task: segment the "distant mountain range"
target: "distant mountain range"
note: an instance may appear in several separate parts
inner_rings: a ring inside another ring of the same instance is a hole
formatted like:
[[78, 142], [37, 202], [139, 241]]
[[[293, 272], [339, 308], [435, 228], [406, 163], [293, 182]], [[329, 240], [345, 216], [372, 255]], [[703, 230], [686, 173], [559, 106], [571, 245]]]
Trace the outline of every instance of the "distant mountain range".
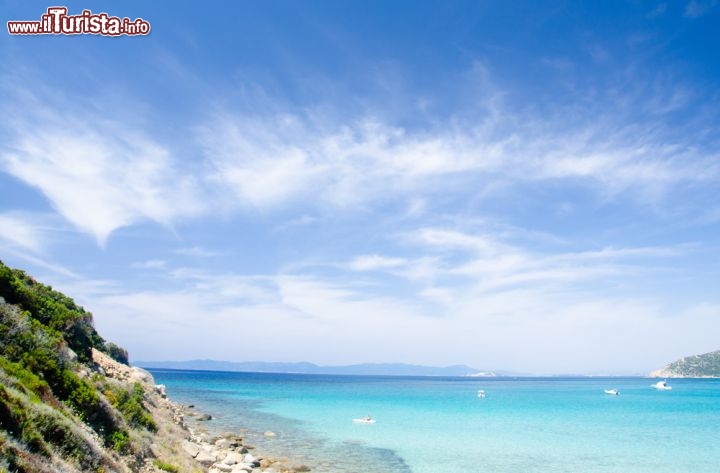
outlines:
[[687, 377], [691, 378], [714, 377], [720, 377], [720, 350], [699, 355], [695, 355], [682, 358], [669, 364], [664, 367], [649, 374], [650, 377], [677, 378]]
[[337, 366], [322, 366], [306, 362], [285, 363], [273, 362], [234, 362], [211, 360], [190, 360], [188, 361], [141, 361], [133, 362], [133, 365], [145, 368], [195, 370], [245, 372], [289, 373], [302, 374], [362, 375], [413, 376], [458, 376], [491, 377], [496, 376], [495, 372], [485, 372], [463, 365], [456, 365], [445, 367], [435, 367], [397, 363], [372, 363]]

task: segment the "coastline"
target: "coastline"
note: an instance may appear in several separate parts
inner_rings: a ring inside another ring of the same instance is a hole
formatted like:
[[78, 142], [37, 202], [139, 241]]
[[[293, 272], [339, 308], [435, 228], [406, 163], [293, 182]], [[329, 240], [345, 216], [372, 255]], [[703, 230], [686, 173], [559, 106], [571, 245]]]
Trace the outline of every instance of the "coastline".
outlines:
[[[165, 386], [156, 384], [153, 375], [144, 369], [120, 364], [101, 352], [93, 349], [93, 360], [106, 376], [124, 382], [140, 382], [144, 388], [146, 406], [158, 425], [158, 430], [151, 440], [148, 453], [143, 465], [138, 471], [144, 473], [158, 473], [170, 471], [220, 473], [297, 473], [313, 471], [308, 465], [296, 462], [292, 458], [274, 456], [265, 452], [246, 442], [246, 429], [240, 429], [236, 432], [211, 433], [207, 422], [213, 421], [211, 416], [195, 409], [193, 405], [185, 406], [170, 399], [166, 393]], [[267, 437], [274, 437], [275, 433], [267, 431], [262, 434]]]
[[[714, 449], [704, 430], [712, 427], [712, 407], [718, 386], [713, 380], [679, 382], [669, 394], [656, 391], [645, 378], [587, 378], [472, 381], [474, 380], [380, 379], [202, 372], [190, 373], [151, 371], [157, 382], [166, 384], [171, 398], [185, 405], [185, 420], [197, 434], [205, 433], [210, 444], [221, 438], [222, 429], [242, 434], [245, 443], [255, 444], [254, 457], [260, 449], [281, 456], [306, 459], [316, 473], [357, 472], [435, 473], [438, 467], [437, 451], [443, 452], [443, 469], [461, 472], [477, 471], [477, 466], [494, 471], [522, 471], [527, 462], [540, 457], [549, 469], [600, 473], [608, 468], [603, 459], [616, 454], [616, 471], [640, 473], [653, 464], [653, 471], [667, 472], [690, 469], [709, 473], [717, 469], [713, 459], [705, 453]], [[659, 439], [652, 436], [671, 421], [678, 431], [686, 432], [693, 446], [690, 450], [678, 447], [671, 438]], [[355, 411], [370, 413], [380, 422], [372, 428], [361, 427], [349, 422]], [[602, 392], [610, 386], [620, 389], [623, 395], [611, 398]], [[476, 395], [478, 386], [484, 388], [489, 396], [480, 402]], [[577, 437], [587, 438], [597, 449], [575, 442]], [[212, 414], [211, 421], [196, 420], [200, 413]], [[266, 427], [277, 433], [277, 437], [264, 437]], [[546, 449], [547, 442], [555, 442], [556, 450]], [[568, 404], [580, 406], [577, 410], [565, 410]], [[492, 441], [486, 437], [487, 431], [495, 431]]]
[[[311, 467], [283, 456], [272, 455], [248, 442], [248, 429], [242, 428], [237, 432], [230, 431], [215, 433], [212, 425], [213, 417], [206, 413], [196, 410], [193, 405], [186, 406], [171, 402], [179, 414], [178, 421], [188, 434], [181, 444], [183, 452], [191, 457], [209, 473], [228, 472], [280, 473], [296, 473], [312, 471]], [[268, 430], [260, 434], [267, 438], [272, 438], [277, 435], [273, 432]]]

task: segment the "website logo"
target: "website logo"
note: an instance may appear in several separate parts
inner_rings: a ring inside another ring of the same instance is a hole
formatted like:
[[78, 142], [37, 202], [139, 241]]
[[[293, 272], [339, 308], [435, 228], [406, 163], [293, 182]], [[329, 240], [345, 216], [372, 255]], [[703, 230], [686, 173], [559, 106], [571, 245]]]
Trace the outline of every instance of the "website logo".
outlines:
[[111, 16], [106, 13], [95, 14], [88, 10], [84, 10], [80, 15], [68, 15], [68, 8], [59, 6], [47, 8], [47, 13], [42, 15], [40, 21], [7, 21], [8, 34], [15, 35], [46, 35], [50, 34], [61, 35], [90, 34], [108, 36], [132, 36], [149, 34], [151, 28], [150, 23], [140, 18], [133, 20]]

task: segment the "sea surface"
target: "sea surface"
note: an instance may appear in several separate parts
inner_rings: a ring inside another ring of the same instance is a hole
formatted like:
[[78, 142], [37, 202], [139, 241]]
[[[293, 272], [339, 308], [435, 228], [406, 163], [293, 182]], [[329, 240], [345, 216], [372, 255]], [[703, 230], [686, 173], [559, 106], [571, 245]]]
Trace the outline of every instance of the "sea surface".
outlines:
[[[451, 378], [340, 376], [164, 370], [150, 370], [159, 384], [166, 384], [169, 396], [177, 402], [195, 405], [197, 409], [214, 417], [205, 426], [215, 433], [247, 429], [245, 441], [277, 457], [287, 456], [311, 466], [316, 473], [530, 473], [611, 473], [669, 472], [720, 473], [720, 379], [671, 379], [672, 391], [657, 391], [650, 386], [655, 380], [640, 378]], [[377, 421], [369, 426], [351, 421], [369, 414]], [[619, 396], [603, 394], [608, 387], [620, 390]], [[480, 388], [486, 392], [485, 399], [476, 396]], [[275, 438], [262, 435], [267, 430], [275, 432]]]

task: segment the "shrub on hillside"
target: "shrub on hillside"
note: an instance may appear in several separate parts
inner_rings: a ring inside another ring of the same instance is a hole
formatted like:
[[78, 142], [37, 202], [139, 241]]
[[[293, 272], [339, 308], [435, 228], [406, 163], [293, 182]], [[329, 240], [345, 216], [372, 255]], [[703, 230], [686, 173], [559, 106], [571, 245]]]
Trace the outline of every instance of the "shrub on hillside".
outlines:
[[127, 350], [111, 342], [105, 343], [105, 351], [111, 358], [120, 363], [127, 365], [129, 365], [129, 361], [128, 354]]
[[38, 321], [44, 326], [59, 333], [71, 349], [77, 354], [80, 361], [85, 362], [89, 361], [91, 357], [91, 348], [103, 349], [104, 341], [93, 327], [92, 314], [87, 312], [70, 298], [54, 290], [49, 286], [39, 283], [22, 271], [9, 268], [0, 261], [0, 297], [8, 303], [17, 305], [29, 313], [31, 318]]

